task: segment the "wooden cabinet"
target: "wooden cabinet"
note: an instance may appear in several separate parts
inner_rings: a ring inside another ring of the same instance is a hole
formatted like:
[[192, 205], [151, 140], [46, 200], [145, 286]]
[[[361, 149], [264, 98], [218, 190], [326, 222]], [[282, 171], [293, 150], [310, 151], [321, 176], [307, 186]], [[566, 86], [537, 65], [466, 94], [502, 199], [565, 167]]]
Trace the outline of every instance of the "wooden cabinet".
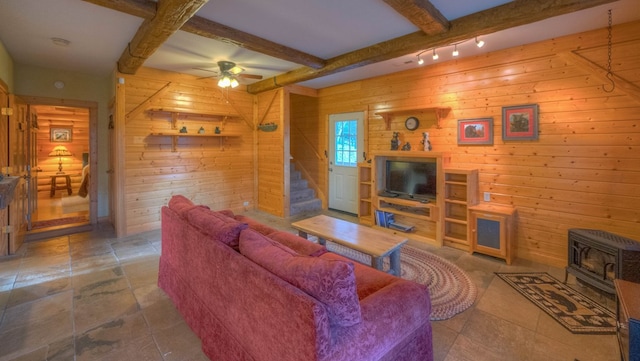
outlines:
[[422, 160], [435, 161], [437, 165], [436, 183], [439, 187], [443, 182], [443, 168], [448, 159], [448, 154], [436, 152], [399, 151], [377, 152], [373, 157], [372, 167], [373, 183], [372, 199], [374, 216], [376, 209], [394, 214], [394, 222], [412, 228], [409, 232], [376, 226], [381, 229], [398, 235], [402, 235], [412, 240], [438, 247], [442, 246], [442, 216], [441, 209], [443, 202], [442, 192], [438, 190], [436, 198], [427, 202], [418, 200], [384, 196], [386, 160], [413, 161], [418, 161]]
[[515, 209], [511, 207], [485, 204], [475, 206], [469, 207], [469, 220], [471, 227], [471, 251], [480, 253], [504, 259], [509, 265], [515, 257]]
[[470, 226], [468, 220], [468, 207], [476, 205], [477, 201], [478, 187], [478, 173], [477, 169], [467, 169], [445, 168], [443, 189], [444, 195], [443, 214], [444, 230], [443, 241], [445, 245], [466, 251], [471, 251]]
[[372, 196], [373, 186], [373, 181], [371, 163], [361, 162], [363, 163], [358, 163], [358, 216], [360, 224], [370, 225], [374, 225], [373, 214]]
[[618, 327], [617, 334], [620, 347], [621, 359], [624, 361], [640, 361], [640, 284], [615, 278], [614, 283], [616, 291]]

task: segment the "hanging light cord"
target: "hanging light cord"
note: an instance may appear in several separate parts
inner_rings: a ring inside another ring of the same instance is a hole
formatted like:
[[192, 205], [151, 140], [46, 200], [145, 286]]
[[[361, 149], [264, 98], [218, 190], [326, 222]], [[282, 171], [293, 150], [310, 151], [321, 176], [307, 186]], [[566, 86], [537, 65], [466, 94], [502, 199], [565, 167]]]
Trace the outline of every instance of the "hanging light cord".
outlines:
[[609, 80], [611, 84], [611, 88], [607, 89], [606, 85], [602, 87], [604, 91], [609, 93], [614, 91], [615, 87], [615, 83], [613, 78], [613, 74], [611, 69], [612, 65], [612, 11], [613, 10], [609, 9], [608, 14], [608, 59], [607, 72], [606, 76], [608, 80]]

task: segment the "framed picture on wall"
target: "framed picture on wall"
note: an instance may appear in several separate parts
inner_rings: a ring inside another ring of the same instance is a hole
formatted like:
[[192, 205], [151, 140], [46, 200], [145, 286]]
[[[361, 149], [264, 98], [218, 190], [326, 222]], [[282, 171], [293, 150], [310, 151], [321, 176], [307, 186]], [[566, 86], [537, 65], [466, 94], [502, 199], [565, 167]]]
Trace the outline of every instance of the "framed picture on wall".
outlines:
[[493, 118], [480, 118], [478, 119], [468, 119], [458, 120], [458, 145], [493, 145]]
[[538, 140], [538, 104], [531, 104], [527, 105], [502, 107], [502, 134], [503, 140]]
[[72, 140], [72, 128], [70, 127], [52, 127], [51, 126], [50, 131], [51, 142], [71, 142]]

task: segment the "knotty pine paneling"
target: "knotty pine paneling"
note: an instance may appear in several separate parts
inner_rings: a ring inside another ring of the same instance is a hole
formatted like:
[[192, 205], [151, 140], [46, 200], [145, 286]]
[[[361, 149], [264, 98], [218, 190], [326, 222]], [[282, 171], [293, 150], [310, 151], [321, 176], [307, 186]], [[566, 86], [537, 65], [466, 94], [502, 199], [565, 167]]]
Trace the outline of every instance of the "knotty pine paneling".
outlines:
[[[422, 132], [429, 132], [434, 151], [450, 153], [452, 164], [479, 169], [479, 193], [490, 192], [492, 203], [516, 206], [517, 212], [517, 256], [556, 266], [565, 266], [567, 257], [567, 229], [575, 227], [602, 229], [640, 241], [640, 212], [637, 206], [640, 202], [640, 103], [637, 92], [640, 85], [640, 21], [613, 27], [613, 72], [636, 88], [619, 84], [612, 93], [603, 92], [604, 83], [600, 75], [580, 66], [571, 53], [576, 53], [606, 69], [607, 31], [602, 29], [444, 63], [433, 63], [402, 72], [323, 89], [318, 92], [318, 125], [307, 125], [321, 130], [331, 113], [368, 110], [368, 152], [389, 150], [393, 131], [399, 132], [401, 143], [410, 142], [413, 151], [421, 151]], [[502, 106], [539, 104], [539, 139], [534, 141], [502, 141]], [[388, 131], [382, 118], [375, 115], [376, 110], [434, 107], [451, 107], [449, 114], [438, 123], [435, 119], [421, 118], [420, 128], [412, 133], [404, 128], [405, 115], [394, 117]], [[457, 145], [457, 120], [493, 117], [494, 144], [481, 146]]]
[[[257, 189], [258, 209], [281, 217], [285, 216], [285, 192], [285, 139], [284, 135], [285, 129], [282, 106], [283, 100], [283, 89], [258, 94], [256, 98], [258, 119], [258, 124], [274, 123], [279, 127], [273, 132], [257, 131]], [[286, 159], [286, 166], [290, 160]]]
[[[204, 204], [215, 210], [222, 209], [242, 210], [246, 201], [253, 207], [254, 172], [252, 119], [253, 115], [253, 96], [241, 90], [221, 90], [212, 79], [197, 79], [191, 76], [144, 68], [135, 75], [118, 74], [124, 79], [126, 124], [125, 135], [124, 193], [126, 218], [126, 234], [132, 234], [160, 228], [160, 209], [175, 195], [181, 194], [198, 204]], [[176, 149], [172, 152], [172, 138], [168, 136], [151, 136], [150, 133], [176, 132], [184, 125], [189, 133], [197, 133], [201, 126], [205, 129], [205, 134], [214, 134], [215, 128], [219, 127], [223, 133], [238, 135], [233, 137], [178, 137]], [[176, 129], [172, 129], [172, 113], [151, 111], [158, 108], [184, 110], [177, 116]], [[198, 115], [197, 112], [222, 114], [230, 117], [225, 120], [214, 119], [209, 115]]]

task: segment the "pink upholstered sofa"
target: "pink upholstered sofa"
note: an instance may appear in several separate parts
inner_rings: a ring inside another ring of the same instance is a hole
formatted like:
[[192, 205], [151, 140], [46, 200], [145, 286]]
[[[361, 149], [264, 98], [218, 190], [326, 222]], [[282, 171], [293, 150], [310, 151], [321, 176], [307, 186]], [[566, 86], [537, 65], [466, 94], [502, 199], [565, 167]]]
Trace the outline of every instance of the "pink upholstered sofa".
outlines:
[[310, 361], [314, 360], [371, 361], [377, 360], [398, 361], [431, 361], [433, 357], [429, 293], [425, 286], [389, 275], [330, 252], [321, 246], [290, 233], [277, 230], [241, 215], [235, 215], [228, 210], [217, 212], [193, 203], [185, 197], [175, 195], [162, 210], [162, 248], [158, 284], [168, 295], [191, 328], [201, 338], [203, 351], [213, 361], [249, 360], [258, 361]]

